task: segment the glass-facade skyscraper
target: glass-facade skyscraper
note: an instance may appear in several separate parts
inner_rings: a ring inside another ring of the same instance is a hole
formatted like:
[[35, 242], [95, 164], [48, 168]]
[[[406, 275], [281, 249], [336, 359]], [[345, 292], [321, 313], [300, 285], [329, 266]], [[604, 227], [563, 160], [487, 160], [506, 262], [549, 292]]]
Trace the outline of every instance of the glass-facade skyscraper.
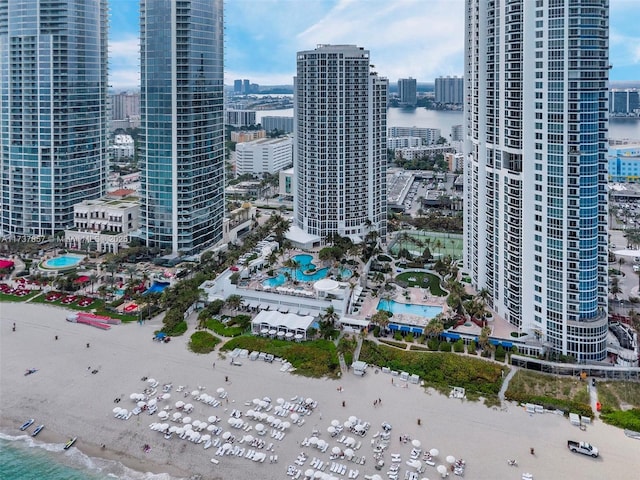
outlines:
[[107, 62], [108, 14], [107, 0], [60, 0], [55, 2], [40, 0], [0, 0], [0, 229], [3, 236], [51, 235], [73, 224], [73, 204], [102, 196], [106, 189], [108, 124]]
[[222, 238], [222, 225], [224, 213], [224, 145], [223, 74], [223, 0], [141, 0], [141, 149], [140, 154], [142, 170], [141, 195], [141, 232], [144, 242], [150, 247], [156, 247], [173, 254], [194, 253], [214, 244]]
[[386, 171], [387, 161], [387, 112], [388, 80], [371, 71], [369, 50], [353, 45], [322, 45], [314, 50], [299, 52], [297, 56], [297, 74], [294, 87], [294, 171], [295, 175], [294, 212], [294, 224], [308, 234], [319, 238], [318, 243], [325, 241], [329, 235], [336, 234], [362, 240], [370, 231], [377, 231], [381, 240], [386, 241], [387, 227]]
[[599, 361], [606, 357], [608, 295], [607, 268], [607, 175], [609, 2], [605, 0], [466, 0], [465, 111], [465, 266], [476, 289], [487, 289], [490, 306], [510, 323], [539, 338], [550, 351], [571, 356], [580, 362]]

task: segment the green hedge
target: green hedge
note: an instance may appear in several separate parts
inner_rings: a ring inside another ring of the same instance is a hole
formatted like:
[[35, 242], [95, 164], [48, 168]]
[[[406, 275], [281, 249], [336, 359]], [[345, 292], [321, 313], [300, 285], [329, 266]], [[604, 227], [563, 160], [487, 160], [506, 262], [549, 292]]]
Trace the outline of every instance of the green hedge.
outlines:
[[190, 350], [196, 353], [204, 354], [209, 353], [214, 350], [216, 346], [221, 340], [208, 332], [204, 331], [198, 331], [191, 335], [189, 346]]
[[606, 408], [603, 408], [600, 417], [604, 422], [618, 427], [635, 431], [640, 431], [640, 409], [633, 409], [625, 411], [610, 411]]
[[510, 392], [508, 389], [504, 396], [508, 400], [520, 403], [532, 403], [541, 405], [546, 409], [553, 409], [562, 410], [565, 414], [572, 413], [576, 413], [582, 416], [593, 418], [594, 414], [589, 404], [570, 400], [557, 398], [546, 396], [541, 396]]
[[311, 377], [328, 377], [337, 378], [340, 371], [336, 348], [333, 342], [328, 340], [317, 340], [298, 343], [284, 340], [270, 339], [246, 335], [231, 339], [220, 348], [225, 351], [232, 350], [238, 348], [261, 352], [270, 353], [277, 357], [283, 358], [290, 362], [298, 374]]

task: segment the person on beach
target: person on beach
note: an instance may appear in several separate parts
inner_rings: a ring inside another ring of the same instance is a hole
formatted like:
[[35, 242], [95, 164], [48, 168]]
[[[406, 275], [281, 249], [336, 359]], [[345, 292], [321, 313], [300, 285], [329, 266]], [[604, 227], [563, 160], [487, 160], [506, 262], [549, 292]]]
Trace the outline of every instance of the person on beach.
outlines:
[[12, 329], [14, 333], [16, 330], [16, 325], [14, 321]]

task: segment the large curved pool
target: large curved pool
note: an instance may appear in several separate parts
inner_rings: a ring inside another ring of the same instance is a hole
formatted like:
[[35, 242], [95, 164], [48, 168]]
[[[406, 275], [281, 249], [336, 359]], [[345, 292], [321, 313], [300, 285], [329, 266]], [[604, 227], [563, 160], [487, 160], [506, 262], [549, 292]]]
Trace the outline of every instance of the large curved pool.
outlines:
[[42, 266], [47, 269], [66, 269], [74, 267], [78, 265], [85, 257], [81, 255], [66, 254], [64, 255], [58, 256], [42, 262]]
[[431, 319], [443, 311], [443, 308], [439, 306], [430, 306], [396, 302], [397, 301], [382, 299], [378, 302], [377, 310], [381, 310], [390, 311], [394, 314], [407, 314], [419, 316]]
[[[263, 282], [263, 286], [273, 288], [281, 286], [287, 282], [287, 274], [294, 280], [302, 282], [314, 282], [325, 278], [329, 272], [329, 268], [325, 268], [314, 270], [315, 266], [312, 261], [314, 256], [306, 254], [299, 254], [291, 258], [300, 265], [295, 269], [285, 267], [278, 269], [278, 274], [274, 277], [268, 279]], [[340, 273], [343, 279], [351, 278], [352, 271], [348, 269], [341, 269]], [[312, 273], [304, 273], [312, 271]]]

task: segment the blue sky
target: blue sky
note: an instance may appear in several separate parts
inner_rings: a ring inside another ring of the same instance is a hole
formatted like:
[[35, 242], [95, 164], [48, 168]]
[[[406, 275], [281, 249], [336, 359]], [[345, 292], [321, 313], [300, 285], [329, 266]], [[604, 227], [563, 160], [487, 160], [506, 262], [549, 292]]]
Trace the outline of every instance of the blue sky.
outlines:
[[[234, 79], [245, 78], [262, 85], [291, 84], [295, 69], [295, 55], [297, 51], [312, 49], [318, 44], [356, 44], [370, 50], [371, 60], [379, 74], [394, 82], [399, 78], [411, 76], [421, 82], [431, 82], [439, 75], [463, 75], [464, 0], [225, 0], [225, 83], [231, 85]], [[111, 0], [110, 53], [110, 83], [116, 90], [137, 88], [139, 81], [139, 0]], [[610, 0], [610, 59], [613, 66], [610, 80], [640, 80], [640, 10], [638, 0]]]

